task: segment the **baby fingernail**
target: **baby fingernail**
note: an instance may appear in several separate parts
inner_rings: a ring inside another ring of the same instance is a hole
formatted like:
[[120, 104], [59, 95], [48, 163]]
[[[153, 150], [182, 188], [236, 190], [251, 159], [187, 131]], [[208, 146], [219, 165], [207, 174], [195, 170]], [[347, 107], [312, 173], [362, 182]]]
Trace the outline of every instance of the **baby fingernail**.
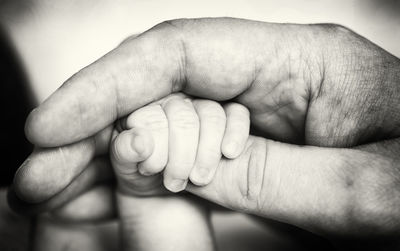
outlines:
[[139, 168], [139, 173], [144, 176], [149, 176], [153, 174], [154, 173], [152, 173], [149, 171], [142, 168]]
[[191, 180], [194, 184], [199, 186], [203, 186], [209, 183], [209, 180], [210, 172], [208, 168], [197, 168], [192, 171], [194, 172], [191, 176]]
[[187, 180], [185, 179], [165, 179], [164, 182], [165, 187], [170, 191], [175, 193], [178, 192], [179, 192], [185, 189], [187, 184]]
[[224, 153], [225, 157], [230, 158], [235, 158], [237, 154], [238, 144], [235, 142], [228, 142], [230, 143], [226, 145], [224, 151], [225, 149]]

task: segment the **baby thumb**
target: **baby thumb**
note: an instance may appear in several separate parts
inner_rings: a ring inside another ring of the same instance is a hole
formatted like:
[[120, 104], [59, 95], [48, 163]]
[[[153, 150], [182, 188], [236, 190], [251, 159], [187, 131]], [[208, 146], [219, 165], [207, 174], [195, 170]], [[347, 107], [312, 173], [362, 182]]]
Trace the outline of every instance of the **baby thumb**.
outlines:
[[113, 137], [113, 139], [110, 150], [110, 158], [118, 183], [119, 190], [126, 193], [131, 193], [135, 194], [138, 188], [142, 187], [141, 181], [144, 177], [138, 172], [137, 164], [146, 159], [152, 154], [154, 147], [154, 142], [152, 136], [147, 130], [139, 128], [134, 128], [129, 130], [123, 131], [119, 134], [115, 131]]

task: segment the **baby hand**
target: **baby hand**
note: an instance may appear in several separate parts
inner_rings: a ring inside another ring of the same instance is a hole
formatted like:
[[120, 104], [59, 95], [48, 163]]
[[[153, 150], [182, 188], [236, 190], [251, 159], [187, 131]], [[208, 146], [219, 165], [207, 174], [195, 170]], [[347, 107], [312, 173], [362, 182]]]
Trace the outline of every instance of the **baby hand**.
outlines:
[[151, 194], [161, 191], [161, 176], [156, 174], [163, 171], [164, 187], [173, 192], [178, 192], [184, 190], [189, 180], [196, 185], [205, 185], [211, 182], [222, 156], [231, 159], [238, 157], [244, 149], [249, 135], [250, 122], [249, 111], [242, 105], [235, 103], [229, 103], [223, 106], [215, 101], [200, 99], [193, 99], [182, 94], [174, 94], [137, 110], [119, 123], [119, 132], [115, 130], [110, 150], [111, 160], [119, 182], [119, 188], [128, 193]]

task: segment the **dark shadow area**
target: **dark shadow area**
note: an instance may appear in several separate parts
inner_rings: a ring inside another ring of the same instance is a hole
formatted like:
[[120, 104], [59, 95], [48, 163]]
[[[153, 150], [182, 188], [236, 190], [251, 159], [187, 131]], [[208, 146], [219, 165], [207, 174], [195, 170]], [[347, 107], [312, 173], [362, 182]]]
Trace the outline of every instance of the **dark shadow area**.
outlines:
[[369, 8], [377, 10], [381, 10], [385, 11], [388, 15], [391, 15], [400, 16], [400, 0], [368, 0], [364, 3], [370, 5]]
[[26, 77], [17, 54], [6, 34], [0, 27], [0, 106], [2, 117], [0, 125], [0, 151], [1, 155], [0, 180], [0, 186], [5, 186], [11, 184], [14, 174], [18, 167], [31, 151], [32, 147], [29, 142], [25, 139], [24, 132], [24, 125], [25, 119], [33, 105]]
[[23, 15], [28, 11], [34, 6], [35, 2], [34, 0], [0, 0], [0, 15], [11, 15], [15, 17], [18, 17]]

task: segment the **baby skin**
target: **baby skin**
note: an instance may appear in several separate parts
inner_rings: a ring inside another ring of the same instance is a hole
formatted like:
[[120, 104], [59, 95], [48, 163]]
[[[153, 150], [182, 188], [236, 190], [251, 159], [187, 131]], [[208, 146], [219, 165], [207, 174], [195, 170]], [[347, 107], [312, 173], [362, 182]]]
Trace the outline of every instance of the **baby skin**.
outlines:
[[215, 101], [192, 98], [183, 94], [174, 94], [139, 109], [118, 122], [114, 130], [110, 147], [110, 159], [118, 182], [117, 197], [118, 212], [121, 220], [124, 247], [129, 250], [213, 250], [214, 246], [208, 211], [201, 201], [184, 193], [179, 195], [169, 196], [172, 192], [176, 193], [184, 190], [190, 180], [193, 185], [204, 186], [211, 182], [222, 158], [235, 159], [244, 151], [249, 135], [250, 123], [249, 112], [244, 106], [234, 103], [222, 105]]

